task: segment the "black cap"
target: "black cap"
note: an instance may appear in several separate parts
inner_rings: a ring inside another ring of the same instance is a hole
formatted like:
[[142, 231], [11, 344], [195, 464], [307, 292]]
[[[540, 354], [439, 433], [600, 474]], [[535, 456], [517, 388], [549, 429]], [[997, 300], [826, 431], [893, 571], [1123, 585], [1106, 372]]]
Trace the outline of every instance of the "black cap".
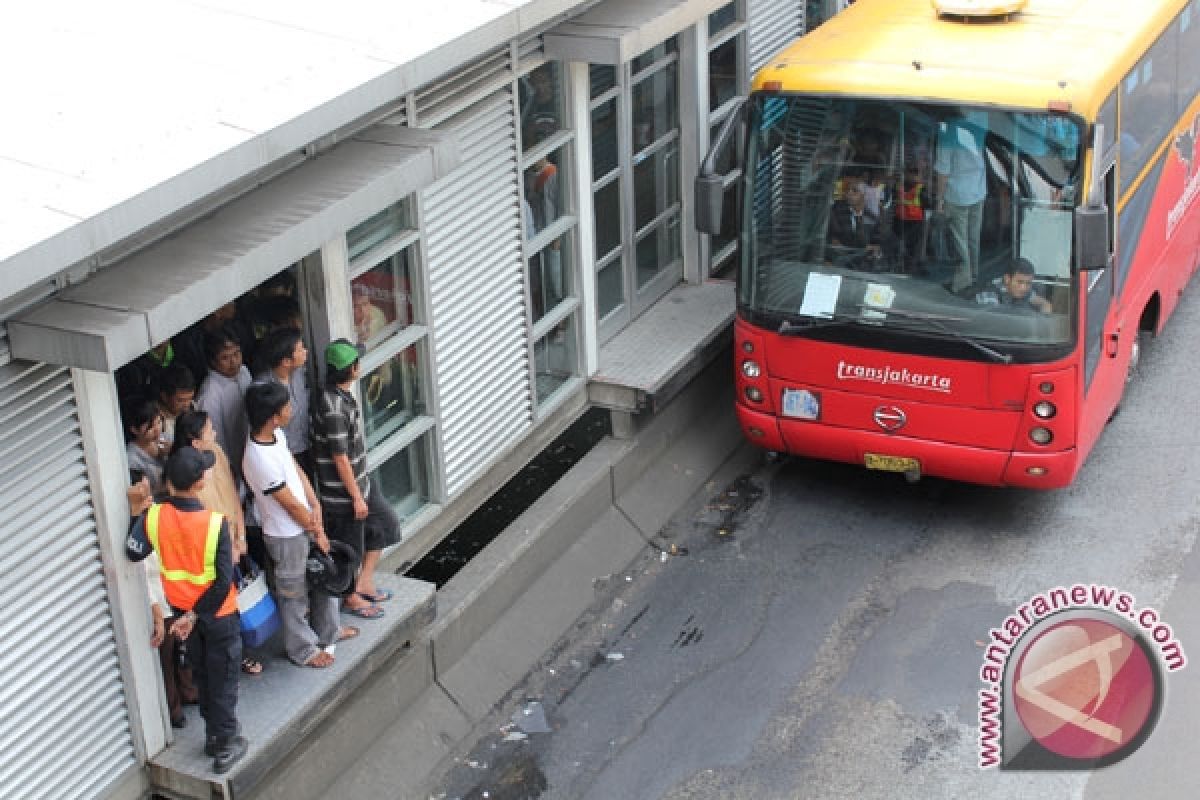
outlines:
[[185, 491], [192, 488], [203, 476], [206, 470], [212, 467], [215, 463], [215, 455], [209, 451], [202, 451], [190, 446], [184, 446], [174, 453], [168, 459], [164, 470], [165, 477], [176, 490]]
[[353, 547], [341, 541], [331, 540], [328, 555], [314, 545], [310, 547], [306, 568], [306, 577], [310, 587], [338, 597], [348, 592], [353, 584], [359, 564], [358, 554]]

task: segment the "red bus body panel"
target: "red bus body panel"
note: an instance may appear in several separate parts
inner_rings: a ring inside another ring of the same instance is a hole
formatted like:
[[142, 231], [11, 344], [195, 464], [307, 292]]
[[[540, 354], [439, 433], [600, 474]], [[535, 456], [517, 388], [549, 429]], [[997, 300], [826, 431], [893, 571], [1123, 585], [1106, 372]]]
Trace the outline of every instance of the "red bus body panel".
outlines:
[[[746, 436], [761, 447], [795, 454], [862, 465], [867, 454], [914, 458], [920, 462], [920, 473], [982, 484], [1050, 488], [1065, 486], [1074, 478], [1078, 463], [1076, 407], [1077, 371], [1072, 359], [1047, 365], [1006, 365], [899, 354], [767, 333], [738, 319], [735, 330], [739, 366], [737, 415]], [[820, 417], [814, 421], [783, 416], [781, 397], [789, 389], [808, 390], [820, 398]], [[874, 417], [879, 409], [902, 412], [904, 426], [889, 432]], [[1031, 411], [1037, 400], [1050, 400], [1058, 410], [1051, 420], [1038, 419]], [[757, 358], [765, 373], [758, 381], [745, 378], [739, 362]], [[1047, 445], [1036, 445], [1028, 436], [1033, 427], [1049, 428], [1054, 439]], [[765, 385], [763, 403], [748, 400], [746, 388]], [[1042, 467], [1043, 475], [1029, 475], [1028, 467]], [[1046, 382], [1054, 386], [1048, 394], [1039, 389]], [[755, 349], [747, 354], [746, 341]]]

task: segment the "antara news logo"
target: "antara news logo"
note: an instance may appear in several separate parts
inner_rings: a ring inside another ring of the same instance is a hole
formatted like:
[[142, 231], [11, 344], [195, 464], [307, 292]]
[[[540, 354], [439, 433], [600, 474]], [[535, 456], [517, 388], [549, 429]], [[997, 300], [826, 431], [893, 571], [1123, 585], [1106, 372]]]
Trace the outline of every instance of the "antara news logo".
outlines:
[[1139, 608], [1133, 594], [1099, 584], [1076, 584], [1069, 587], [1057, 587], [1034, 596], [990, 632], [979, 677], [984, 684], [979, 694], [979, 767], [1009, 770], [1087, 770], [1114, 764], [1136, 751], [1150, 736], [1162, 711], [1165, 674], [1185, 668], [1187, 657], [1171, 628], [1154, 608]]

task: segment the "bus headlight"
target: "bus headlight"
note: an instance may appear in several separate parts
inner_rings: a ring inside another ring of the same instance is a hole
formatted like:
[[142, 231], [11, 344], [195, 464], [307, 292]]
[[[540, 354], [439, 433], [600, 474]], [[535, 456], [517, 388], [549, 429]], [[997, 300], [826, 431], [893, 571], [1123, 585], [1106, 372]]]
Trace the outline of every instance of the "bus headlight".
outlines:
[[1054, 404], [1048, 401], [1040, 401], [1033, 406], [1033, 411], [1036, 416], [1042, 419], [1050, 419], [1055, 416], [1057, 410]]
[[1036, 427], [1029, 431], [1029, 438], [1035, 443], [1039, 445], [1047, 445], [1052, 441], [1053, 435], [1049, 429], [1042, 427]]
[[746, 389], [745, 392], [746, 397], [752, 402], [757, 403], [761, 403], [763, 399], [763, 393], [756, 387], [751, 386]]
[[761, 369], [759, 364], [752, 360], [747, 360], [742, 362], [741, 368], [744, 376], [750, 379], [755, 379], [761, 376]]

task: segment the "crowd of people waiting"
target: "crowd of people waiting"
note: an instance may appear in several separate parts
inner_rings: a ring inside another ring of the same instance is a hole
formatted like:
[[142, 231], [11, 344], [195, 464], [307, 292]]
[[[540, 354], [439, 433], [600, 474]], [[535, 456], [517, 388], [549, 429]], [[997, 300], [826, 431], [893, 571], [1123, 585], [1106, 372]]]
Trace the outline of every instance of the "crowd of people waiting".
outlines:
[[[374, 573], [383, 549], [399, 540], [400, 521], [367, 472], [362, 417], [352, 389], [360, 376], [363, 346], [341, 338], [324, 349], [324, 385], [310, 396], [308, 360], [294, 281], [285, 273], [250, 294], [224, 306], [119, 371], [116, 376], [130, 477], [129, 498], [132, 522], [126, 549], [131, 560], [145, 560], [153, 621], [152, 646], [158, 648], [172, 726], [185, 727], [184, 704], [197, 703], [206, 725], [205, 751], [217, 773], [227, 771], [249, 748], [235, 717], [239, 674], [256, 675], [264, 670], [263, 654], [243, 653], [237, 614], [235, 566], [250, 575], [258, 564], [266, 569], [279, 614], [285, 655], [296, 665], [322, 669], [334, 664], [335, 643], [359, 635], [357, 627], [340, 624], [339, 612], [370, 620], [381, 618], [392, 592], [376, 587]], [[342, 595], [335, 596], [309, 577], [310, 554], [346, 553], [345, 565], [357, 572]]]

